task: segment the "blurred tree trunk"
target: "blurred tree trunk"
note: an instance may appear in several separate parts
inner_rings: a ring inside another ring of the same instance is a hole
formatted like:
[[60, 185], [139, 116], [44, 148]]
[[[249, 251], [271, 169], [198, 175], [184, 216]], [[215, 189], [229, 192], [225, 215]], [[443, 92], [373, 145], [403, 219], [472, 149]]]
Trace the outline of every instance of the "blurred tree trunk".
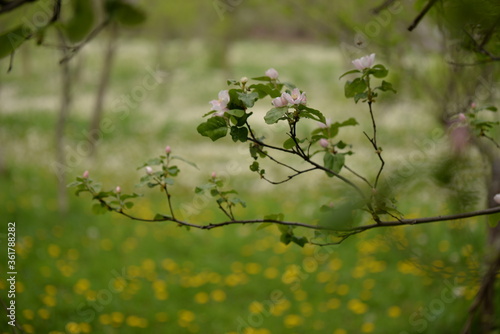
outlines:
[[[66, 159], [64, 149], [65, 137], [64, 132], [67, 119], [69, 115], [72, 97], [72, 81], [69, 61], [66, 61], [60, 64], [61, 72], [61, 102], [57, 121], [55, 134], [56, 156], [56, 162], [60, 167], [57, 172], [58, 182], [58, 206], [60, 213], [65, 214], [68, 209], [68, 201], [66, 175]], [[59, 36], [62, 45], [65, 45], [65, 40], [63, 35], [61, 32]], [[63, 48], [62, 50], [63, 54], [63, 60], [67, 55], [67, 49]]]
[[105, 98], [107, 93], [111, 74], [111, 71], [115, 57], [116, 45], [116, 41], [118, 37], [118, 27], [116, 23], [111, 23], [109, 26], [109, 30], [108, 41], [105, 48], [103, 66], [101, 71], [95, 103], [89, 130], [90, 144], [90, 149], [89, 156], [94, 157], [96, 153], [98, 141], [102, 136], [100, 133], [100, 123], [103, 115]]

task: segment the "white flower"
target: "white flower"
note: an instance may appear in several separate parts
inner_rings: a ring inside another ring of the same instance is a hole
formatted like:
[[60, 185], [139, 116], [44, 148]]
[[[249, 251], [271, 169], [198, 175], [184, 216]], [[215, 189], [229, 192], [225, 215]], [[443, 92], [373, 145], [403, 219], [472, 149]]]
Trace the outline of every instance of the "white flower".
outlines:
[[115, 189], [115, 191], [117, 194], [121, 193], [121, 187], [119, 186], [118, 185]]
[[215, 116], [223, 116], [225, 111], [227, 111], [227, 104], [229, 103], [230, 99], [228, 92], [228, 90], [223, 90], [219, 92], [218, 96], [218, 100], [213, 100], [208, 103], [212, 104], [212, 109], [210, 109], [218, 112], [214, 113]]
[[362, 57], [358, 59], [353, 60], [352, 63], [358, 70], [362, 71], [367, 68], [371, 68], [373, 66], [375, 58], [375, 54], [373, 52], [371, 55]]
[[291, 93], [292, 94], [284, 93], [282, 94], [282, 98], [283, 97], [291, 104], [297, 105], [300, 104], [306, 104], [307, 100], [305, 93], [304, 91], [302, 94], [298, 88], [294, 88]]
[[278, 71], [273, 68], [268, 69], [265, 73], [265, 75], [269, 77], [271, 79], [275, 80], [277, 79], [279, 75]]
[[153, 173], [153, 169], [149, 166], [146, 166], [145, 169], [147, 174], [150, 175]]
[[500, 194], [496, 194], [493, 198], [496, 203], [500, 204]]

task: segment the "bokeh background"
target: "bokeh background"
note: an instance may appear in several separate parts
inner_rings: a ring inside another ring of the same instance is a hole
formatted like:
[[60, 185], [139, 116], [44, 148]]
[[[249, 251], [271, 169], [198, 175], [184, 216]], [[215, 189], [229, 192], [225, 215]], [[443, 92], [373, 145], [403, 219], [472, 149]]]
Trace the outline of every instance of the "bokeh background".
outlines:
[[[286, 219], [314, 223], [319, 220], [319, 206], [342, 201], [343, 187], [322, 173], [300, 177], [279, 186], [270, 185], [248, 170], [252, 161], [246, 144], [234, 144], [228, 137], [216, 143], [197, 134], [196, 127], [228, 79], [262, 76], [270, 66], [278, 70], [282, 81], [292, 82], [307, 93], [309, 105], [336, 122], [355, 117], [361, 125], [341, 130], [340, 136], [357, 152], [347, 162], [371, 178], [379, 167], [362, 131], [372, 129], [366, 106], [344, 99], [342, 73], [352, 68], [351, 60], [371, 53], [390, 70], [389, 78], [399, 93], [382, 95], [374, 107], [379, 124], [379, 138], [387, 163], [384, 180], [395, 185], [398, 208], [407, 218], [450, 213], [459, 210], [482, 208], [485, 204], [485, 163], [476, 149], [465, 148], [461, 158], [450, 163], [451, 142], [443, 122], [443, 109], [452, 114], [469, 103], [463, 92], [471, 74], [467, 68], [457, 72], [449, 63], [450, 42], [432, 10], [412, 33], [406, 30], [425, 2], [400, 0], [377, 15], [372, 12], [379, 3], [364, 1], [328, 1], [196, 0], [188, 1], [136, 1], [147, 17], [141, 25], [106, 27], [63, 65], [59, 64], [64, 55], [55, 32], [48, 32], [41, 46], [29, 40], [16, 53], [9, 73], [9, 57], [0, 60], [0, 189], [2, 300], [6, 301], [7, 222], [16, 221], [17, 250], [16, 314], [19, 325], [25, 333], [254, 333], [458, 333], [478, 287], [485, 249], [486, 219], [482, 217], [428, 225], [371, 231], [350, 238], [338, 246], [321, 247], [280, 244], [277, 227], [257, 230], [256, 226], [232, 226], [208, 231], [186, 230], [173, 224], [136, 222], [115, 214], [95, 215], [89, 195], [74, 196], [74, 189], [64, 187], [86, 170], [108, 190], [120, 186], [124, 191], [144, 194], [131, 211], [138, 216], [153, 217], [156, 212], [167, 213], [166, 199], [159, 191], [135, 187], [145, 170], [138, 169], [146, 160], [164, 153], [167, 144], [174, 154], [196, 163], [199, 170], [179, 161], [181, 171], [172, 190], [174, 204], [194, 223], [208, 223], [224, 219], [213, 201], [194, 195], [194, 188], [206, 182], [213, 170], [248, 203], [236, 211], [239, 218], [260, 218], [268, 214], [284, 213]], [[271, 105], [263, 103], [255, 106], [256, 127], [272, 140], [286, 138], [279, 126], [265, 128], [262, 117]], [[15, 19], [36, 17], [48, 2], [41, 0], [1, 18], [4, 29]], [[499, 96], [497, 85], [476, 92], [474, 103], [487, 104]], [[92, 132], [91, 124], [100, 98], [107, 131]], [[498, 68], [490, 64], [473, 73], [472, 79], [488, 81]], [[279, 179], [286, 178], [286, 172], [269, 163], [267, 173]], [[14, 331], [1, 316], [0, 329], [3, 334]], [[65, 94], [69, 105], [67, 116], [60, 116]], [[92, 153], [88, 137], [98, 138]], [[317, 126], [312, 122], [303, 129], [310, 130]]]

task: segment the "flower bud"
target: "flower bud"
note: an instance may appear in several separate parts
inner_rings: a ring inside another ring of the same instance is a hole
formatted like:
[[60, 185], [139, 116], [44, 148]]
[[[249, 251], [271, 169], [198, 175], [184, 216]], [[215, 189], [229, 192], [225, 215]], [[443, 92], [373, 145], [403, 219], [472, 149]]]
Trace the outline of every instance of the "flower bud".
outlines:
[[147, 174], [150, 175], [153, 173], [153, 169], [149, 166], [146, 166], [145, 169]]
[[166, 154], [170, 154], [171, 152], [171, 147], [170, 146], [166, 146], [165, 149]]
[[327, 148], [329, 145], [329, 143], [327, 139], [323, 138], [322, 137], [319, 141], [320, 146], [324, 148]]
[[475, 102], [472, 102], [470, 106], [472, 109], [475, 109], [477, 106]]
[[82, 176], [83, 178], [87, 179], [89, 176], [89, 171], [87, 170], [85, 171], [84, 172]]
[[461, 122], [466, 122], [467, 120], [466, 116], [462, 113], [459, 113], [458, 116], [458, 120]]
[[496, 203], [500, 204], [500, 194], [496, 194], [493, 198]]
[[212, 172], [211, 176], [214, 180], [216, 177], [217, 176], [215, 170], [214, 172]]
[[246, 84], [248, 81], [249, 80], [248, 77], [242, 77], [240, 80], [240, 81], [242, 84]]
[[119, 194], [120, 192], [121, 194], [121, 187], [119, 186], [118, 185], [115, 189], [115, 193]]
[[265, 75], [269, 77], [271, 79], [276, 80], [278, 78], [279, 74], [277, 70], [273, 68], [269, 68], [271, 69], [266, 70]]

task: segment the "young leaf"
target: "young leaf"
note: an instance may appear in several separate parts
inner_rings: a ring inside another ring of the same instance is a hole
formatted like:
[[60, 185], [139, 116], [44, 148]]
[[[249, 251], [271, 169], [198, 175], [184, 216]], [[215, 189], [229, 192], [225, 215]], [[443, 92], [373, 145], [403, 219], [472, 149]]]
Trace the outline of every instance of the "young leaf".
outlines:
[[379, 78], [383, 78], [387, 76], [388, 72], [388, 71], [383, 65], [379, 64], [378, 64], [374, 66], [369, 70], [369, 73], [373, 74], [374, 77]]
[[0, 35], [0, 59], [9, 55], [15, 51], [19, 46], [29, 38], [32, 32], [27, 26], [23, 25], [19, 25], [11, 30], [7, 31]]
[[386, 91], [391, 91], [395, 93], [397, 93], [397, 91], [393, 88], [392, 84], [383, 80], [381, 86], [377, 87], [378, 89], [385, 92]]
[[296, 146], [296, 144], [293, 138], [288, 138], [283, 144], [283, 148], [288, 149], [290, 149]]
[[238, 99], [243, 102], [243, 103], [246, 107], [247, 108], [252, 108], [255, 102], [259, 97], [259, 95], [257, 92], [245, 93], [238, 92]]
[[233, 141], [235, 142], [239, 141], [244, 142], [246, 142], [248, 137], [248, 130], [246, 127], [242, 127], [232, 126], [231, 129], [230, 133]]
[[108, 210], [108, 208], [104, 205], [106, 204], [100, 203], [96, 203], [92, 206], [92, 210], [94, 214], [103, 214], [107, 212]]
[[267, 113], [264, 118], [265, 122], [268, 124], [273, 124], [278, 122], [285, 114], [288, 110], [288, 107], [276, 107], [278, 108], [273, 108], [267, 112]]
[[340, 79], [345, 76], [349, 74], [356, 73], [360, 73], [360, 71], [356, 69], [352, 70], [346, 72], [339, 77], [339, 79]]
[[198, 133], [199, 133], [203, 136], [209, 137], [213, 142], [227, 135], [227, 126], [226, 121], [223, 117], [219, 117], [215, 116], [217, 117], [212, 117], [208, 119], [205, 123], [200, 124], [197, 128]]
[[[338, 174], [344, 165], [345, 161], [345, 156], [342, 154], [334, 154], [330, 152], [326, 152], [324, 156], [324, 167]], [[335, 175], [331, 173], [326, 172], [329, 177], [333, 177]]]
[[363, 93], [367, 88], [366, 82], [363, 79], [359, 78], [354, 79], [356, 80], [350, 81], [346, 81], [344, 89], [346, 98], [351, 98], [355, 96], [357, 94]]

